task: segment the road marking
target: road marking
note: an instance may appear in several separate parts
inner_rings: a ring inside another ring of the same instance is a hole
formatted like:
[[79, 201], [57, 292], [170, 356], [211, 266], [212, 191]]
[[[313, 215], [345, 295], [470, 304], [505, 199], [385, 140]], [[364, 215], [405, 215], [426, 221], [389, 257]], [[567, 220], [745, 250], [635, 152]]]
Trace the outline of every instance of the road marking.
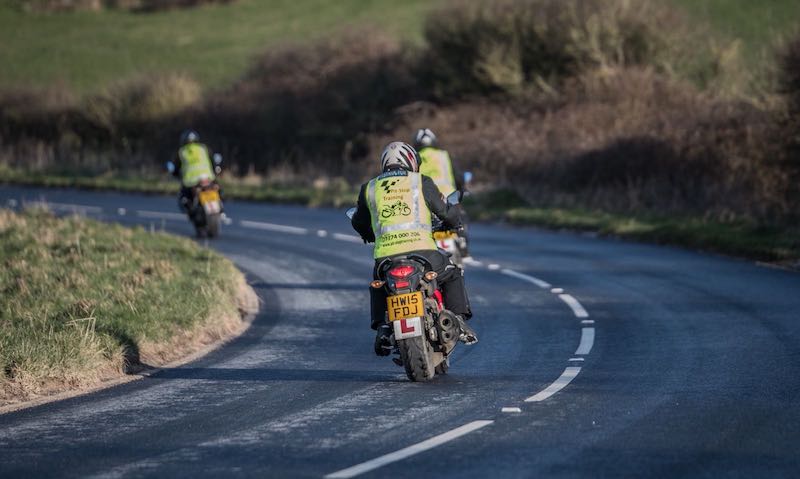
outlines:
[[26, 204], [62, 211], [80, 211], [100, 214], [103, 210], [101, 207], [85, 205], [73, 204], [57, 203], [45, 201], [33, 201], [31, 202], [26, 202]]
[[117, 210], [118, 215], [123, 216], [125, 216], [127, 211], [125, 208], [119, 207]]
[[498, 270], [500, 269], [500, 265], [496, 264], [489, 264], [488, 267], [489, 270]]
[[596, 322], [593, 320], [583, 320], [582, 319], [581, 324], [593, 324]]
[[185, 214], [153, 211], [143, 210], [137, 210], [136, 212], [137, 216], [145, 218], [167, 219], [178, 220], [184, 221], [187, 217]]
[[535, 395], [525, 399], [525, 402], [539, 402], [544, 401], [564, 388], [578, 375], [581, 370], [581, 367], [567, 367], [558, 379], [546, 388]]
[[7, 200], [7, 204], [11, 209], [16, 208], [17, 204], [18, 204], [16, 199], [9, 199]]
[[344, 234], [338, 233], [334, 233], [333, 232], [332, 237], [337, 240], [352, 242], [357, 243], [363, 243], [363, 241], [360, 237], [353, 235]]
[[544, 289], [551, 287], [551, 285], [545, 281], [529, 275], [524, 274], [508, 269], [503, 269], [502, 273], [509, 276], [526, 281]]
[[469, 423], [452, 430], [405, 448], [379, 457], [351, 467], [323, 476], [330, 479], [351, 478], [363, 474], [391, 463], [399, 461], [420, 453], [434, 448], [489, 425], [495, 421], [489, 420], [477, 420]]
[[584, 358], [570, 358], [569, 361], [572, 362], [581, 362], [585, 360]]
[[520, 413], [522, 412], [521, 408], [517, 407], [503, 407], [501, 410], [501, 412], [506, 413]]
[[318, 237], [323, 238], [328, 236], [328, 232], [325, 230], [317, 230], [317, 233], [316, 233]]
[[583, 307], [575, 298], [568, 294], [559, 294], [559, 298], [567, 304], [573, 311], [576, 317], [581, 318], [585, 318], [590, 317], [588, 313]]
[[564, 293], [564, 289], [562, 288], [552, 288], [551, 291], [551, 293], [556, 294], [562, 294]]
[[585, 355], [589, 354], [593, 346], [594, 341], [595, 337], [595, 328], [582, 328], [581, 340], [577, 349], [574, 354], [577, 355]]
[[239, 222], [243, 227], [271, 231], [300, 235], [304, 235], [308, 233], [308, 229], [304, 228], [262, 222], [260, 222], [243, 220]]
[[463, 263], [465, 264], [474, 266], [479, 267], [483, 266], [483, 262], [476, 260], [471, 257], [465, 257], [467, 258], [463, 258]]

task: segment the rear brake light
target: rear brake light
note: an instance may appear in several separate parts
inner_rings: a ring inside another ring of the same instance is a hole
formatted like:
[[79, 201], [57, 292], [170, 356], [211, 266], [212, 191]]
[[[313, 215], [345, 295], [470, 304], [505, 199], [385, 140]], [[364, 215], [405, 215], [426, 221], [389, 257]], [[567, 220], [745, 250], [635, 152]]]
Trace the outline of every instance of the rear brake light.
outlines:
[[387, 273], [394, 278], [405, 278], [409, 276], [415, 272], [415, 268], [412, 266], [405, 265], [407, 266], [398, 266], [393, 268]]
[[404, 281], [396, 281], [394, 284], [395, 288], [405, 288], [409, 287], [409, 281]]

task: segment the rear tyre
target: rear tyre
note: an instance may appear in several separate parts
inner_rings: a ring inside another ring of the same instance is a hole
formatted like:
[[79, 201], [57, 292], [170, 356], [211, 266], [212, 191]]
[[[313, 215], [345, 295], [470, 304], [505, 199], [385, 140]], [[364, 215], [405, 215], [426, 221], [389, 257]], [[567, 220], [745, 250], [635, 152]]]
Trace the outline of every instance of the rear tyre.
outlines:
[[217, 237], [219, 233], [220, 225], [220, 214], [214, 214], [206, 216], [206, 230], [209, 238], [213, 238]]
[[403, 364], [407, 375], [410, 380], [416, 382], [422, 382], [427, 381], [434, 377], [435, 371], [431, 358], [430, 346], [424, 336], [411, 338], [397, 341]]

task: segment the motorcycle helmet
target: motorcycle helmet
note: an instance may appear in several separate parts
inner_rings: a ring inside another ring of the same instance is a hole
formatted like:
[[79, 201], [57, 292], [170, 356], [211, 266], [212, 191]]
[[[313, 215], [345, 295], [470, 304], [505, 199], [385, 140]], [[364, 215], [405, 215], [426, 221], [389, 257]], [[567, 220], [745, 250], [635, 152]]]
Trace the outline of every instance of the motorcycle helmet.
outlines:
[[412, 172], [418, 172], [419, 168], [419, 159], [416, 150], [408, 144], [403, 142], [398, 141], [390, 143], [386, 146], [381, 155], [381, 167], [383, 172], [393, 169], [399, 168]]
[[180, 144], [185, 145], [191, 143], [198, 142], [200, 139], [199, 134], [195, 131], [190, 129], [186, 129], [188, 130], [183, 131], [180, 138]]
[[415, 148], [420, 149], [426, 147], [431, 147], [436, 146], [437, 142], [437, 138], [433, 131], [427, 128], [423, 128], [418, 130], [415, 135], [414, 142]]

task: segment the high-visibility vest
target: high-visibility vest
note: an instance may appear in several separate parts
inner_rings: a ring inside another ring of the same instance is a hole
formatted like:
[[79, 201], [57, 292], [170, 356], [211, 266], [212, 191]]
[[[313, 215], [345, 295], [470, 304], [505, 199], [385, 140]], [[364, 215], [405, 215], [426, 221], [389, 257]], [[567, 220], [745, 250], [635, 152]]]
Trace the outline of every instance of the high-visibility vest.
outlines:
[[214, 173], [208, 151], [204, 145], [197, 143], [190, 143], [179, 149], [179, 156], [181, 163], [182, 182], [185, 187], [192, 187], [198, 184], [200, 180], [205, 178], [211, 180], [215, 179]]
[[418, 153], [421, 159], [421, 163], [419, 169], [421, 174], [431, 177], [434, 181], [444, 197], [446, 197], [456, 190], [456, 184], [451, 159], [447, 151], [432, 147], [426, 147], [421, 149]]
[[374, 258], [381, 258], [399, 255], [418, 250], [437, 250], [436, 245], [432, 237], [431, 213], [425, 201], [422, 185], [422, 175], [404, 170], [395, 170], [383, 174], [369, 181], [366, 192], [366, 198], [370, 212], [375, 239]]

